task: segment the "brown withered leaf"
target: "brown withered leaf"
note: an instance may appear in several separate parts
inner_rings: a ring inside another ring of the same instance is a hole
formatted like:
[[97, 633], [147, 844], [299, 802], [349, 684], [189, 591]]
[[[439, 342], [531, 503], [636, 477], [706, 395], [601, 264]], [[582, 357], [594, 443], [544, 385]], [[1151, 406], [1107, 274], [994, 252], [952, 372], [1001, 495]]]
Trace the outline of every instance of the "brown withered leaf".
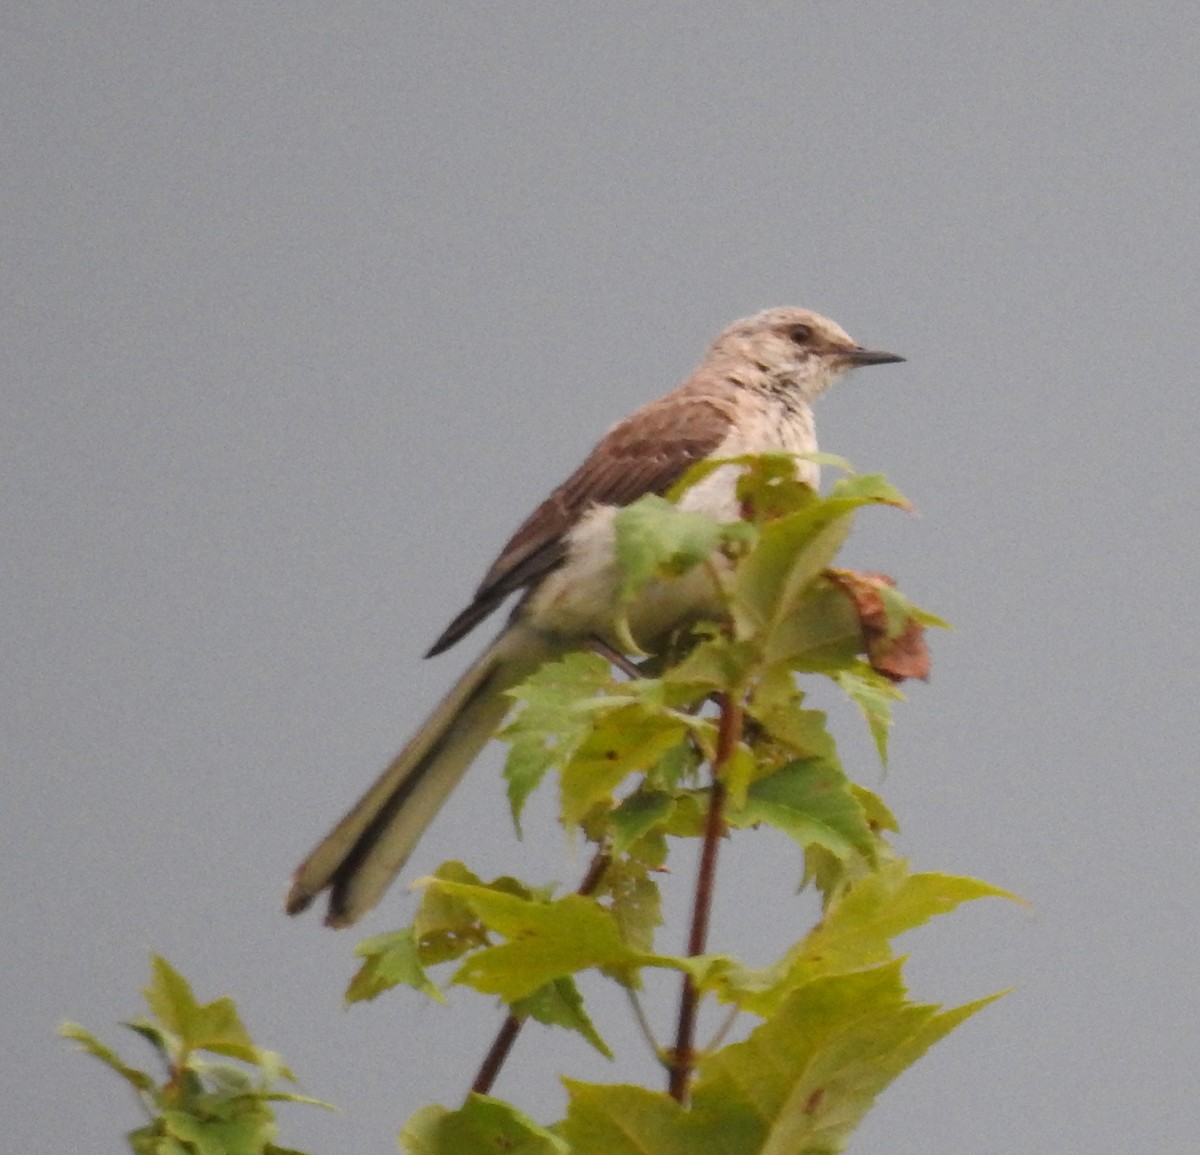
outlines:
[[924, 639], [924, 628], [915, 618], [909, 617], [901, 631], [889, 638], [888, 617], [880, 589], [895, 587], [895, 580], [888, 575], [880, 573], [868, 573], [843, 569], [826, 569], [825, 576], [849, 596], [855, 607], [863, 632], [866, 654], [871, 667], [896, 683], [909, 678], [928, 680], [931, 664], [931, 656]]

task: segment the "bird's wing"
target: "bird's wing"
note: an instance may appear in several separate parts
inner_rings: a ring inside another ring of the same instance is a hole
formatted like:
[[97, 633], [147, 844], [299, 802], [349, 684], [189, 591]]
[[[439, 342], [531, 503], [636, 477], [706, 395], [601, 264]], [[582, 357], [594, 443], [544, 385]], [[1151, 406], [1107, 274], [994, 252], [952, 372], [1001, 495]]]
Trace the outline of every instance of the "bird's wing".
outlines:
[[614, 426], [596, 446], [581, 466], [539, 505], [508, 541], [478, 587], [471, 603], [449, 625], [426, 654], [431, 657], [450, 647], [497, 607], [510, 594], [537, 581], [561, 562], [566, 551], [566, 534], [592, 505], [624, 506], [649, 493], [661, 493], [670, 487], [691, 465], [712, 455], [728, 435], [733, 417], [722, 396], [714, 395], [683, 399], [676, 393], [649, 404]]

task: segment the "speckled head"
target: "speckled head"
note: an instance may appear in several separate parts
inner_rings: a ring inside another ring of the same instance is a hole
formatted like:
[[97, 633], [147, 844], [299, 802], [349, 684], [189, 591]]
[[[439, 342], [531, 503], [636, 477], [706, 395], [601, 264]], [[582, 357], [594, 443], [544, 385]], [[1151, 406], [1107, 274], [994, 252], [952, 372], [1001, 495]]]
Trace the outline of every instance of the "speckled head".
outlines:
[[710, 347], [708, 358], [714, 365], [725, 361], [757, 367], [758, 373], [738, 372], [739, 383], [754, 388], [797, 390], [806, 401], [819, 396], [843, 373], [852, 368], [904, 361], [900, 355], [861, 347], [835, 322], [811, 311], [793, 307], [776, 307], [735, 322], [719, 335]]

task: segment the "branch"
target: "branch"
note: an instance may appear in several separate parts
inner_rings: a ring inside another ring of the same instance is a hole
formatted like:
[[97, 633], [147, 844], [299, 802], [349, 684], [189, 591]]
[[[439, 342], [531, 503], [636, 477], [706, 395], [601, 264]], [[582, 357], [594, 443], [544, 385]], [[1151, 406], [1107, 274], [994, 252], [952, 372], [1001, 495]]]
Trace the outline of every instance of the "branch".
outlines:
[[[697, 879], [688, 949], [689, 958], [703, 954], [706, 948], [715, 878], [715, 872], [720, 839], [724, 831], [723, 810], [726, 793], [720, 774], [731, 757], [741, 736], [743, 724], [743, 712], [740, 704], [726, 692], [718, 695], [720, 712], [716, 750], [712, 765], [713, 782]], [[681, 1104], [686, 1101], [695, 1061], [694, 1040], [699, 993], [692, 978], [689, 974], [684, 979], [681, 991], [676, 1040], [668, 1085], [668, 1093]]]

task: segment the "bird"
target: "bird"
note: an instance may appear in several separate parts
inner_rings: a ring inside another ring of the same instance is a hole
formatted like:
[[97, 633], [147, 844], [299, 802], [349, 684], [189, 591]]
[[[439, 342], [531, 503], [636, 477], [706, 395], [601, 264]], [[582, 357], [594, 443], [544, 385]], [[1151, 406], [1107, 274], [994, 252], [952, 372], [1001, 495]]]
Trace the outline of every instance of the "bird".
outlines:
[[[679, 386], [613, 425], [581, 464], [516, 530], [482, 579], [469, 604], [448, 625], [426, 653], [427, 658], [445, 652], [513, 595], [520, 595], [505, 627], [464, 673], [377, 780], [297, 868], [284, 907], [290, 915], [305, 910], [324, 890], [329, 892], [325, 923], [333, 928], [351, 925], [374, 907], [403, 868], [417, 842], [480, 750], [496, 732], [512, 704], [507, 692], [548, 661], [595, 643], [620, 651], [632, 636], [646, 652], [676, 629], [720, 612], [711, 575], [704, 567], [650, 584], [630, 607], [619, 606], [613, 523], [616, 512], [646, 494], [664, 494], [695, 462], [768, 453], [797, 454], [797, 477], [816, 487], [820, 478], [812, 403], [849, 369], [905, 360], [899, 355], [861, 347], [837, 323], [805, 309], [777, 306], [732, 323], [717, 336], [695, 370]], [[727, 522], [741, 516], [735, 485], [743, 466], [727, 461], [685, 491], [677, 504]]]

